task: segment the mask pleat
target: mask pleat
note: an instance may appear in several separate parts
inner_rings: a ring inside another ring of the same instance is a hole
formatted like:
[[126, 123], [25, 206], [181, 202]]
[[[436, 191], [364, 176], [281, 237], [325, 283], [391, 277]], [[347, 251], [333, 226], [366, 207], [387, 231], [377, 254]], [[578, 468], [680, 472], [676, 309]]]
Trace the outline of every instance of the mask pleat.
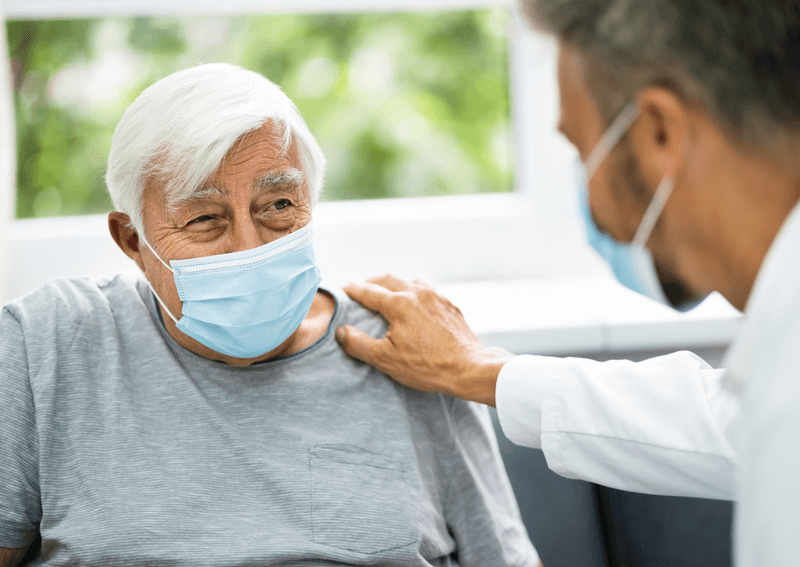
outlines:
[[297, 306], [305, 298], [307, 290], [318, 287], [321, 280], [316, 266], [308, 266], [307, 268], [291, 276], [292, 286], [281, 284], [273, 287], [267, 291], [258, 291], [244, 295], [239, 295], [187, 302], [182, 311], [182, 316], [210, 323], [218, 322], [220, 310], [224, 310], [226, 317], [226, 325], [232, 327], [245, 327], [271, 321], [282, 317]]
[[303, 272], [309, 269], [309, 256], [313, 264], [313, 251], [312, 244], [308, 243], [301, 248], [295, 249], [292, 253], [273, 257], [253, 264], [220, 270], [210, 268], [201, 272], [175, 274], [174, 278], [181, 301], [189, 298], [193, 301], [199, 301], [248, 295], [257, 292], [262, 292], [283, 286], [286, 281], [291, 281]]
[[296, 308], [290, 311], [278, 320], [272, 321], [268, 328], [258, 324], [244, 327], [219, 326], [201, 322], [185, 317], [181, 318], [177, 326], [182, 331], [210, 348], [225, 355], [242, 358], [251, 358], [260, 356], [280, 346], [299, 326], [308, 314], [316, 294], [316, 288], [309, 291]]

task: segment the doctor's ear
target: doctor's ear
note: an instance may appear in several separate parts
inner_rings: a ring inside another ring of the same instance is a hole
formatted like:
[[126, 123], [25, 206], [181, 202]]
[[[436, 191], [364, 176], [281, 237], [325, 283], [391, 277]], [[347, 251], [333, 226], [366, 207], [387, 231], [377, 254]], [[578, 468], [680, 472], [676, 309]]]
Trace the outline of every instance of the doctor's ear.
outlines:
[[121, 250], [136, 263], [143, 272], [145, 271], [140, 249], [140, 240], [137, 232], [130, 222], [130, 217], [123, 213], [113, 211], [108, 214], [108, 223], [110, 234]]
[[670, 90], [662, 87], [649, 87], [640, 91], [637, 97], [640, 118], [631, 133], [632, 148], [638, 158], [646, 177], [656, 186], [664, 176], [674, 176], [685, 158], [685, 143], [692, 124], [692, 111], [685, 101]]

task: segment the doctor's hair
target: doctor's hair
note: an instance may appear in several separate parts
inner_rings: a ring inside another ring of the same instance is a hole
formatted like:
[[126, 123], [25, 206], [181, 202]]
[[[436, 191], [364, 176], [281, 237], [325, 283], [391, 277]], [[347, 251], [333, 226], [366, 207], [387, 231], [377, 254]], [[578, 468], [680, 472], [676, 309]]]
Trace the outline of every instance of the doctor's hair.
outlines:
[[734, 139], [747, 147], [778, 153], [796, 150], [800, 136], [800, 0], [522, 0], [522, 9], [533, 25], [553, 34], [567, 45], [577, 48], [584, 58], [587, 83], [607, 126], [642, 87], [657, 86], [668, 89], [687, 103], [700, 106]]
[[106, 176], [108, 190], [116, 209], [128, 215], [134, 228], [143, 235], [143, 193], [148, 182], [156, 181], [162, 184], [167, 207], [188, 199], [208, 181], [222, 163], [226, 155], [245, 134], [255, 131], [269, 121], [282, 129], [281, 151], [285, 154], [296, 139], [313, 207], [317, 201], [322, 188], [325, 165], [324, 154], [295, 106], [279, 87], [258, 73], [228, 64], [216, 63], [201, 65], [176, 72], [158, 81], [143, 91], [125, 112], [113, 135]]

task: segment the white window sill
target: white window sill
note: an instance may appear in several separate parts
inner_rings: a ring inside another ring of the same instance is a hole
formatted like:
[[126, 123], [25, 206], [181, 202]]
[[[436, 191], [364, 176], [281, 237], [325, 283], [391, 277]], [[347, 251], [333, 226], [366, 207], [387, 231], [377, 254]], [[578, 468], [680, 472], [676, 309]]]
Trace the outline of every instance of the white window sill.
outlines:
[[[320, 205], [315, 214], [318, 254], [327, 284], [339, 285], [389, 271], [408, 277], [424, 276], [432, 281], [461, 281], [438, 285], [439, 290], [461, 308], [471, 325], [485, 343], [516, 353], [559, 355], [688, 349], [727, 345], [736, 337], [743, 316], [717, 294], [689, 313], [681, 314], [621, 287], [605, 269], [590, 268], [589, 257], [568, 254], [569, 264], [594, 273], [590, 275], [542, 276], [512, 265], [521, 259], [513, 246], [487, 246], [485, 234], [507, 234], [513, 222], [521, 226], [517, 197], [499, 196], [470, 198], [450, 203], [445, 210], [430, 211], [437, 200], [399, 200], [390, 208], [364, 203], [349, 207], [335, 203]], [[102, 276], [136, 269], [135, 265], [120, 252], [108, 234], [105, 215], [17, 221], [11, 226], [11, 298], [23, 294], [53, 277]], [[452, 232], [441, 232], [443, 226], [456, 227], [464, 236], [455, 239], [447, 238]], [[397, 219], [412, 222], [413, 230], [401, 230], [398, 243]], [[531, 257], [523, 263], [529, 266], [542, 265], [542, 260]], [[481, 279], [481, 274], [492, 274], [492, 280]], [[525, 241], [524, 234], [511, 241]]]
[[462, 310], [469, 323], [485, 344], [502, 347], [517, 354], [570, 355], [590, 353], [614, 353], [690, 349], [727, 345], [735, 339], [742, 323], [742, 314], [716, 293], [690, 312], [682, 314], [628, 290], [607, 275], [509, 281], [474, 282], [443, 285], [437, 288]]

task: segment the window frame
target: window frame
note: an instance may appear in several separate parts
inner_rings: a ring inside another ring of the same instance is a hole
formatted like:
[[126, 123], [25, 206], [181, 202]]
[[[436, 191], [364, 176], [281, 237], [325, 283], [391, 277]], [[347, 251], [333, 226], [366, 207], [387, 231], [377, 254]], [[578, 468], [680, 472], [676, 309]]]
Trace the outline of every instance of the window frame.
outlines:
[[[294, 0], [292, 13], [470, 9], [495, 6], [507, 6], [512, 14], [509, 30], [510, 105], [515, 157], [515, 191], [504, 194], [389, 199], [319, 203], [314, 214], [316, 251], [324, 277], [334, 285], [391, 271], [402, 276], [440, 282], [530, 278], [595, 271], [598, 265], [583, 241], [575, 210], [574, 176], [569, 171], [575, 154], [555, 129], [558, 109], [555, 76], [556, 45], [553, 40], [531, 30], [520, 15], [516, 0], [354, 0]], [[108, 235], [102, 216], [12, 220], [10, 234], [11, 249], [9, 294], [11, 298], [54, 276], [103, 275], [135, 267], [116, 248]], [[274, 0], [130, 0], [4, 0], [6, 19], [22, 19], [183, 14], [205, 15], [286, 12], [283, 1]], [[89, 244], [99, 251], [78, 263], [64, 250], [80, 250]], [[34, 269], [27, 262], [32, 256], [40, 260]]]

